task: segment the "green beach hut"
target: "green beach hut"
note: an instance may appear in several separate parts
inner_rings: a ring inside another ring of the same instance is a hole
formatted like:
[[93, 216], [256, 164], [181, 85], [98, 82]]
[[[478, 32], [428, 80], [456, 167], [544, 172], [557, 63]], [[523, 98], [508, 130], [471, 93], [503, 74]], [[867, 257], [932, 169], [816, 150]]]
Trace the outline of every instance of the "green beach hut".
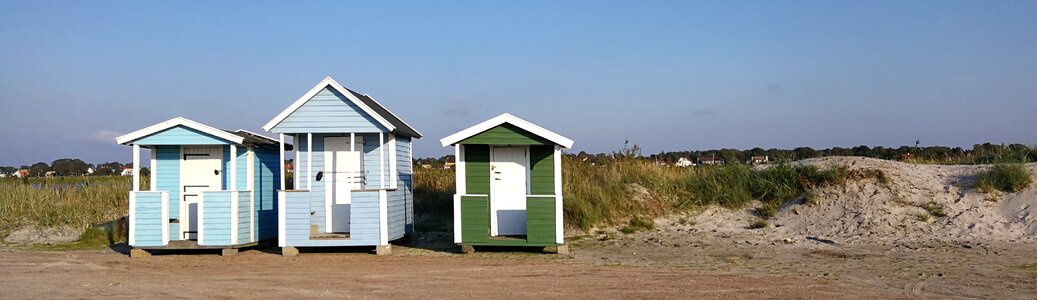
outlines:
[[455, 145], [456, 191], [453, 201], [454, 242], [461, 245], [463, 253], [474, 252], [474, 246], [520, 246], [557, 247], [559, 253], [566, 253], [568, 249], [564, 242], [562, 212], [562, 200], [561, 148], [571, 148], [573, 141], [539, 126], [506, 113], [441, 139], [442, 146]]

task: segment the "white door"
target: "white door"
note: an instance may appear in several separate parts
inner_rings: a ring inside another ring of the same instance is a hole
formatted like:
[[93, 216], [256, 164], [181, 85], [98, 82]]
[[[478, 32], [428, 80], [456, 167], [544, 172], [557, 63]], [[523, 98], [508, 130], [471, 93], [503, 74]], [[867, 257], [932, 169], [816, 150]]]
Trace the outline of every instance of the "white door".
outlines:
[[197, 240], [199, 211], [199, 200], [203, 191], [222, 190], [222, 146], [208, 146], [206, 147], [182, 147], [182, 153], [180, 169], [180, 180], [182, 195], [180, 222], [181, 230], [185, 239]]
[[528, 147], [496, 147], [492, 149], [491, 175], [491, 217], [495, 217], [497, 226], [495, 232], [491, 232], [493, 236], [526, 235], [526, 206], [527, 184], [527, 167], [528, 163], [527, 152]]
[[361, 137], [356, 137], [356, 145], [350, 145], [350, 137], [325, 137], [324, 142], [324, 157], [323, 180], [325, 180], [326, 218], [326, 227], [331, 229], [326, 232], [339, 233], [349, 232], [350, 219], [351, 191], [357, 189], [361, 189], [363, 185], [362, 160], [363, 143]]

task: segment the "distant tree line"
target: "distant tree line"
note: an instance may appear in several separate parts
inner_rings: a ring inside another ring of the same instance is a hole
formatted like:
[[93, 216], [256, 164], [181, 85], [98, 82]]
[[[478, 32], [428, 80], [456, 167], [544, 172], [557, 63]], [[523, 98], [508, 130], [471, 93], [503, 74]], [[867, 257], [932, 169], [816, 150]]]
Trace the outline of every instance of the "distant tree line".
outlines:
[[[600, 163], [620, 157], [649, 159], [672, 164], [683, 158], [693, 161], [703, 158], [713, 158], [725, 161], [725, 163], [745, 163], [755, 156], [767, 156], [771, 162], [782, 161], [793, 161], [812, 158], [835, 156], [853, 156], [919, 162], [954, 164], [986, 164], [1000, 162], [1037, 162], [1037, 148], [1021, 144], [994, 144], [990, 143], [976, 144], [970, 149], [959, 147], [935, 146], [910, 146], [888, 147], [881, 146], [871, 147], [864, 145], [849, 148], [835, 147], [824, 149], [814, 149], [810, 147], [799, 147], [791, 149], [764, 149], [758, 147], [746, 150], [732, 149], [724, 149], [662, 152], [647, 156], [642, 156], [640, 147], [625, 143], [621, 150], [611, 153], [603, 153], [593, 154], [582, 151], [575, 154], [567, 154], [588, 162]], [[453, 154], [436, 158], [423, 158], [415, 159], [415, 165], [429, 164], [435, 166], [441, 166], [446, 162], [453, 162]]]
[[812, 158], [835, 156], [854, 156], [893, 160], [904, 160], [920, 162], [965, 164], [983, 164], [999, 162], [1037, 162], [1037, 148], [1021, 144], [1002, 145], [987, 143], [974, 145], [970, 150], [959, 147], [933, 146], [920, 147], [916, 146], [885, 147], [881, 146], [871, 147], [863, 145], [850, 148], [836, 147], [825, 149], [815, 149], [808, 147], [799, 147], [792, 149], [763, 149], [758, 147], [747, 150], [727, 149], [696, 151], [685, 151], [663, 152], [649, 156], [648, 158], [669, 163], [675, 162], [682, 157], [693, 160], [699, 158], [708, 157], [721, 159], [728, 163], [735, 162], [744, 163], [754, 156], [766, 156], [772, 161], [793, 161]]
[[[104, 176], [119, 175], [123, 169], [132, 167], [132, 164], [125, 164], [117, 162], [108, 162], [96, 164], [89, 164], [79, 159], [63, 158], [54, 161], [49, 164], [43, 162], [39, 162], [29, 165], [23, 165], [19, 167], [9, 166], [0, 166], [0, 173], [7, 175], [11, 175], [20, 170], [27, 170], [30, 177], [41, 177], [52, 171], [58, 176], [83, 176], [87, 175], [96, 176]], [[141, 174], [147, 176], [149, 171], [142, 169]]]

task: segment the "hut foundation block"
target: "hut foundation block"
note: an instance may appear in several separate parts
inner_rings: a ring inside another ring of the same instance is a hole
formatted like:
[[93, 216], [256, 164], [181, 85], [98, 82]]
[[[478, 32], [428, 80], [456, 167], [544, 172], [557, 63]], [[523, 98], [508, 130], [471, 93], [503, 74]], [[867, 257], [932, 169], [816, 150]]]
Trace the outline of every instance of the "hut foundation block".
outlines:
[[380, 256], [391, 255], [391, 245], [377, 245], [375, 251], [376, 249], [376, 255]]
[[143, 249], [134, 248], [130, 250], [130, 257], [133, 258], [147, 257], [151, 256], [150, 252], [147, 251]]

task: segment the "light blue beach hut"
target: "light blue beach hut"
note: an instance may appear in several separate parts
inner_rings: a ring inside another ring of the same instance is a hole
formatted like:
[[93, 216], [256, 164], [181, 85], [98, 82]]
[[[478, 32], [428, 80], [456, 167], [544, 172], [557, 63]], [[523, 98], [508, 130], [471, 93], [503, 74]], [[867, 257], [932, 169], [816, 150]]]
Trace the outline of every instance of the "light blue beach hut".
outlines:
[[273, 241], [277, 236], [276, 206], [278, 185], [282, 176], [279, 148], [290, 148], [292, 145], [280, 145], [276, 140], [243, 130], [229, 131], [217, 129], [185, 118], [177, 117], [116, 138], [117, 143], [133, 146], [133, 182], [140, 183], [140, 167], [149, 161], [141, 161], [140, 148], [150, 149], [150, 183], [146, 191], [141, 190], [139, 184], [134, 184], [129, 196], [129, 245], [133, 247], [130, 256], [145, 256], [153, 249], [223, 249], [223, 255], [235, 254], [238, 248], [253, 246], [265, 241]]
[[286, 136], [291, 136], [296, 146], [293, 190], [287, 190], [282, 181], [278, 207], [278, 243], [284, 256], [296, 255], [300, 247], [376, 246], [376, 253], [380, 255], [390, 254], [389, 242], [399, 239], [412, 232], [414, 223], [413, 210], [411, 140], [422, 137], [418, 132], [371, 97], [346, 88], [328, 76], [303, 95], [264, 126], [265, 130], [278, 134], [282, 145]]

